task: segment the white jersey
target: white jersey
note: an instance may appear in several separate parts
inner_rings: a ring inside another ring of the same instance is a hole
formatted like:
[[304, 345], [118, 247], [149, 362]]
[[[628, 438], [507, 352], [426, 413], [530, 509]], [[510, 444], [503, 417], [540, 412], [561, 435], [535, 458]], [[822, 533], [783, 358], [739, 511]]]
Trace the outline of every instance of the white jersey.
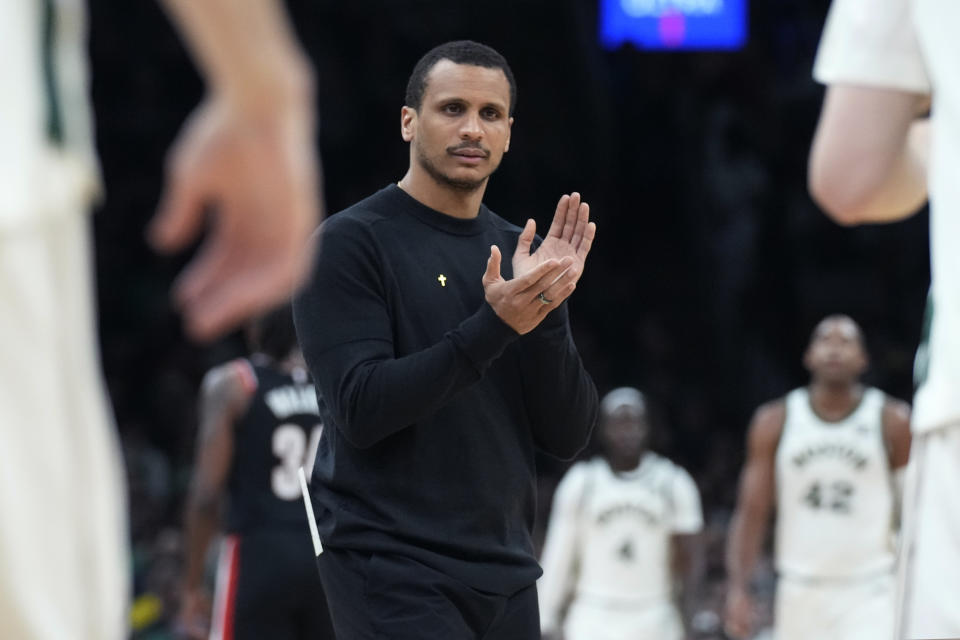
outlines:
[[539, 583], [542, 628], [547, 631], [557, 628], [563, 606], [571, 595], [577, 601], [592, 601], [606, 605], [627, 607], [659, 604], [671, 596], [670, 544], [672, 535], [697, 533], [704, 527], [699, 495], [694, 481], [685, 470], [659, 455], [647, 452], [635, 470], [616, 474], [603, 458], [575, 464], [561, 482], [555, 495], [542, 560], [544, 574]]
[[960, 252], [955, 248], [960, 239], [960, 124], [960, 75], [956, 72], [960, 57], [960, 3], [956, 0], [834, 0], [818, 52], [814, 75], [822, 83], [873, 86], [920, 93], [932, 93], [932, 144], [928, 175], [930, 200], [931, 288], [930, 324], [924, 345], [918, 355], [918, 387], [913, 408], [913, 426], [916, 431], [924, 431], [960, 422], [960, 330]]
[[[0, 101], [0, 233], [30, 222], [85, 210], [99, 190], [99, 177], [93, 142], [86, 49], [86, 19], [83, 0], [4, 0], [0, 5], [0, 84], [3, 92]], [[56, 120], [58, 140], [50, 134], [50, 125]], [[44, 39], [45, 21], [49, 17], [50, 39]], [[50, 13], [45, 17], [45, 5]]]
[[837, 422], [824, 422], [813, 412], [807, 388], [793, 390], [786, 398], [786, 418], [776, 455], [777, 521], [776, 530], [776, 562], [778, 571], [786, 577], [838, 579], [866, 577], [893, 571], [894, 562], [893, 535], [894, 494], [881, 418], [886, 396], [878, 389], [867, 388], [858, 407], [846, 418]]

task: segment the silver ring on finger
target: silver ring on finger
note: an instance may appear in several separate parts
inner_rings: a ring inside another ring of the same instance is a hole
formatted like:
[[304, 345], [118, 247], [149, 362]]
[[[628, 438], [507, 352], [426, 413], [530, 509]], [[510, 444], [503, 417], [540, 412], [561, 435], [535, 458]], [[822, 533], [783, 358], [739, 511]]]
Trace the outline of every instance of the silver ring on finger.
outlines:
[[553, 300], [547, 298], [544, 294], [544, 292], [542, 292], [538, 294], [537, 299], [540, 303], [544, 305], [548, 305], [553, 303]]

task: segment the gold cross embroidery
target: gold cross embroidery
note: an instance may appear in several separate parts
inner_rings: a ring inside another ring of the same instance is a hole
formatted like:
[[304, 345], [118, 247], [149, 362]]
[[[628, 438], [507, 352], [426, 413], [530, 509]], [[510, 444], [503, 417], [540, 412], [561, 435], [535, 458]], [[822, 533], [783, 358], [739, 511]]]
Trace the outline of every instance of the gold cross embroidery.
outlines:
[[445, 287], [445, 283], [447, 279], [443, 274], [440, 274], [437, 279], [440, 283], [442, 287]]

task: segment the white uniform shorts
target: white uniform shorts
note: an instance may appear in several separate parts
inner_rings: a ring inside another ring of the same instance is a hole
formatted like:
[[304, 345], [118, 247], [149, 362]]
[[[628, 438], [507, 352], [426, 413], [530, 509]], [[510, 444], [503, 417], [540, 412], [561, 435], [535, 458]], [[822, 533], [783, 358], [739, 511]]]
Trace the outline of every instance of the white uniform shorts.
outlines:
[[894, 627], [895, 577], [891, 573], [875, 577], [852, 581], [811, 581], [781, 577], [777, 585], [774, 612], [774, 640], [878, 640], [891, 637]]
[[591, 601], [575, 599], [569, 608], [564, 625], [564, 640], [681, 640], [684, 636], [681, 619], [676, 607], [670, 600], [658, 601], [631, 606], [606, 606]]
[[119, 447], [102, 384], [94, 319], [89, 217], [76, 210], [42, 223], [0, 232], [0, 638], [22, 640], [118, 640], [125, 637], [129, 574], [124, 478]]
[[905, 488], [903, 527], [902, 565], [898, 583], [898, 639], [960, 638], [960, 424], [914, 435]]

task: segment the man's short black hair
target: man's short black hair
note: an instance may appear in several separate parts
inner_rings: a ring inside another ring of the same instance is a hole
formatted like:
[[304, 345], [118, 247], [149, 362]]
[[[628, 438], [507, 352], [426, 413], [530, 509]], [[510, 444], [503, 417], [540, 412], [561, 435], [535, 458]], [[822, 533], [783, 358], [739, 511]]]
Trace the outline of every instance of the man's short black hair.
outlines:
[[293, 320], [291, 304], [284, 304], [274, 309], [253, 321], [252, 330], [248, 334], [251, 350], [261, 352], [276, 360], [281, 360], [287, 357], [298, 345]]
[[866, 336], [861, 326], [849, 315], [842, 313], [835, 313], [825, 317], [816, 324], [809, 340], [808, 347], [818, 336], [822, 326], [828, 322], [849, 322], [855, 329], [857, 337], [864, 354], [869, 354]]
[[513, 114], [517, 99], [517, 88], [513, 74], [505, 58], [498, 52], [489, 46], [469, 40], [460, 40], [441, 44], [427, 52], [416, 64], [408, 81], [405, 98], [405, 105], [419, 111], [426, 91], [428, 74], [439, 61], [445, 59], [457, 64], [464, 64], [493, 69], [501, 69], [506, 76], [510, 89], [509, 114]]

